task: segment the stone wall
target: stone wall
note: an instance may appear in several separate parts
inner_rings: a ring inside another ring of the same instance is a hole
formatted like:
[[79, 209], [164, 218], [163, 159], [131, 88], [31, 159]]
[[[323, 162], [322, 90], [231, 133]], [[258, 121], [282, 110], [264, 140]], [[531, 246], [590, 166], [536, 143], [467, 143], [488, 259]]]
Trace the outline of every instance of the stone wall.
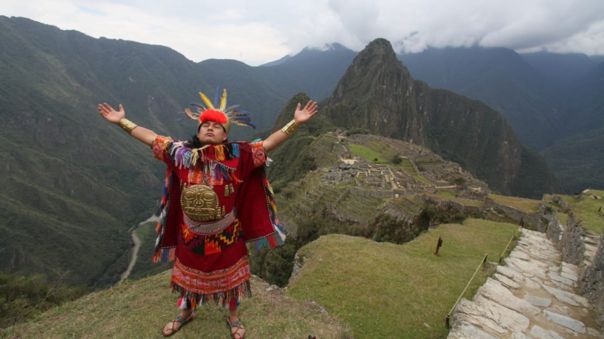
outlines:
[[[580, 276], [579, 287], [582, 294], [589, 299], [592, 305], [594, 305], [599, 315], [600, 326], [604, 328], [604, 234], [599, 240], [599, 244], [595, 256], [589, 258], [593, 255], [593, 251], [587, 251], [585, 242], [589, 237], [584, 230], [580, 223], [576, 221], [573, 212], [566, 206], [569, 217], [566, 225], [562, 225], [555, 216], [542, 209], [542, 218], [548, 221], [545, 230], [546, 235], [555, 245], [560, 250], [563, 261], [577, 265], [582, 269]], [[558, 204], [563, 208], [565, 207], [565, 202], [559, 198]], [[589, 246], [593, 247], [595, 245], [591, 244]]]
[[394, 212], [388, 209], [387, 209], [376, 216], [370, 227], [373, 231], [373, 240], [380, 242], [404, 243], [415, 239], [417, 236], [428, 228], [430, 222], [421, 222], [418, 218], [420, 216], [411, 216]]
[[548, 220], [545, 232], [548, 238], [559, 248], [559, 243], [562, 239], [562, 235], [564, 231], [564, 225], [562, 225], [555, 215], [551, 214], [547, 214], [542, 217]]
[[574, 215], [570, 212], [567, 224], [561, 238], [560, 244], [559, 245], [563, 261], [577, 265], [581, 265], [583, 263], [585, 252], [585, 246], [582, 238], [584, 231], [580, 224], [575, 220]]
[[599, 313], [599, 318], [600, 326], [604, 327], [604, 235], [600, 237], [599, 245], [595, 256], [593, 259], [593, 264], [587, 268], [581, 278], [580, 283], [581, 292], [586, 296], [595, 307]]
[[[426, 195], [422, 197], [427, 206], [431, 206], [442, 214], [458, 214], [462, 215], [466, 217], [479, 218], [484, 218], [483, 207], [479, 206], [473, 206], [465, 205], [455, 201], [451, 200], [441, 200], [433, 198]], [[442, 219], [437, 221], [442, 222]]]
[[543, 216], [545, 213], [545, 209], [544, 205], [541, 205], [539, 211], [535, 213], [527, 213], [508, 206], [502, 205], [489, 198], [486, 198], [484, 207], [486, 211], [490, 209], [496, 212], [496, 214], [502, 215], [506, 218], [513, 222], [521, 225], [526, 228], [543, 232], [545, 229], [547, 224], [547, 220], [543, 220]]
[[579, 266], [580, 266], [584, 263], [586, 254], [584, 240], [584, 230], [580, 223], [577, 222], [572, 212], [569, 215], [567, 225], [562, 225], [554, 215], [548, 214], [541, 215], [543, 219], [548, 221], [544, 230], [547, 236], [555, 245], [561, 253], [563, 261]]

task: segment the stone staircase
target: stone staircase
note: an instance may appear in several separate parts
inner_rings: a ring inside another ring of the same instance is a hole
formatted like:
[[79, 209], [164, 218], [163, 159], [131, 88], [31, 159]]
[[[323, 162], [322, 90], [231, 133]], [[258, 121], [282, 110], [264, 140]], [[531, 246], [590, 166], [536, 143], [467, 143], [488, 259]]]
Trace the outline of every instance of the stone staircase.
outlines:
[[[455, 338], [604, 338], [603, 334], [596, 329], [596, 315], [588, 300], [576, 293], [579, 276], [579, 268], [575, 265], [562, 262], [560, 253], [544, 233], [523, 229], [522, 234], [515, 248], [505, 260], [505, 265], [498, 266], [494, 275], [478, 291], [472, 301], [464, 299], [457, 305], [451, 321], [452, 327], [448, 337]], [[586, 240], [586, 257], [593, 258], [591, 251], [597, 247], [597, 238], [594, 237]]]

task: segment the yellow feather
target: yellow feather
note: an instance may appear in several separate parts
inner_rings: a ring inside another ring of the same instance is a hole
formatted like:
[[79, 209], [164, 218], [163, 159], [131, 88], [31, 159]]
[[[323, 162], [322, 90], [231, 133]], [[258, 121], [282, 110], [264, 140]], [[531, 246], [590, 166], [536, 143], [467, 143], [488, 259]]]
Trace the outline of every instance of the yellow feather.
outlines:
[[223, 92], [220, 99], [220, 110], [223, 111], [226, 109], [227, 103], [227, 92], [226, 87], [224, 90], [223, 88]]
[[199, 154], [198, 152], [194, 150], [192, 153], [192, 156], [191, 161], [192, 165], [195, 165], [197, 162], [199, 158]]
[[199, 92], [199, 94], [202, 100], [209, 109], [215, 109], [215, 108], [212, 103], [209, 99], [203, 92]]

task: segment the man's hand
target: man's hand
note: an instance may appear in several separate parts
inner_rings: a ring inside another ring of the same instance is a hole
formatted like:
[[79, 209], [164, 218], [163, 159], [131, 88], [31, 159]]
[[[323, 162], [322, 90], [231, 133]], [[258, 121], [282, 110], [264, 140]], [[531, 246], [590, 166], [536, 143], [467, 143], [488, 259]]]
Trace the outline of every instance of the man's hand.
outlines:
[[[298, 103], [294, 114], [294, 119], [296, 124], [302, 124], [306, 122], [315, 115], [318, 111], [318, 106], [316, 101], [311, 100], [302, 108], [300, 103]], [[292, 132], [287, 132], [282, 129], [275, 132], [263, 141], [263, 146], [266, 152], [270, 152], [276, 148], [286, 140]]]
[[298, 103], [294, 114], [294, 118], [297, 123], [304, 123], [307, 121], [318, 112], [318, 107], [317, 102], [311, 100], [306, 103], [306, 105], [302, 109], [300, 103]]
[[[119, 103], [119, 110], [115, 110], [112, 106], [106, 103], [97, 104], [97, 108], [101, 116], [108, 121], [114, 124], [118, 124], [123, 119], [125, 119], [125, 111], [123, 105]], [[157, 135], [155, 132], [146, 128], [139, 126], [128, 121], [129, 123], [135, 125], [131, 128], [127, 128], [130, 126], [122, 126], [120, 123], [120, 127], [124, 128], [131, 136], [137, 139], [147, 145], [151, 146]]]
[[119, 110], [115, 110], [112, 106], [106, 103], [97, 104], [97, 108], [101, 116], [108, 121], [115, 124], [119, 123], [121, 119], [125, 118], [125, 111], [123, 105], [119, 103]]

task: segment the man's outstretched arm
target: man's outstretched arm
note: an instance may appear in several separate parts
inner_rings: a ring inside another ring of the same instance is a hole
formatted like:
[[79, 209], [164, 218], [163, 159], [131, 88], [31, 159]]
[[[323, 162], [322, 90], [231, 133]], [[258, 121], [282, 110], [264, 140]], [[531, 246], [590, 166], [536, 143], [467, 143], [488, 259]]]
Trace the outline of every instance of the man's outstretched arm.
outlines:
[[148, 129], [137, 125], [125, 118], [125, 111], [122, 104], [119, 105], [119, 110], [115, 110], [112, 106], [106, 103], [98, 104], [97, 108], [101, 116], [109, 122], [118, 125], [135, 138], [147, 145], [151, 146], [157, 135], [154, 131]]
[[267, 153], [275, 149], [291, 136], [300, 124], [302, 124], [306, 122], [315, 115], [318, 111], [318, 107], [317, 102], [311, 100], [302, 108], [299, 102], [297, 106], [294, 115], [294, 119], [283, 128], [275, 132], [263, 141], [263, 148]]

